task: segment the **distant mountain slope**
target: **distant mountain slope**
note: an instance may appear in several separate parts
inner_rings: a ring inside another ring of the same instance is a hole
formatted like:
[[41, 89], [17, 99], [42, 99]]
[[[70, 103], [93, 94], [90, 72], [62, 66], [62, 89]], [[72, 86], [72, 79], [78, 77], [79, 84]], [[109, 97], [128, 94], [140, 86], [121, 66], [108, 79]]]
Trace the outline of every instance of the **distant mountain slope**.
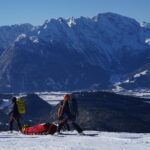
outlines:
[[142, 67], [134, 72], [130, 74], [128, 74], [125, 76], [125, 80], [124, 81], [120, 83], [120, 86], [126, 89], [138, 89], [136, 90], [140, 89], [138, 90], [143, 89], [150, 89], [150, 63], [148, 63]]
[[[103, 13], [91, 18], [82, 17], [78, 18], [70, 18], [66, 19], [62, 18], [46, 20], [43, 25], [32, 28], [31, 32], [20, 34], [15, 41], [8, 49], [4, 50], [0, 57], [0, 83], [1, 81], [0, 91], [5, 92], [37, 91], [54, 90], [64, 90], [87, 89], [107, 89], [111, 83], [110, 81], [112, 76], [117, 74], [122, 76], [126, 74], [131, 73], [139, 69], [148, 63], [150, 54], [149, 52], [150, 46], [148, 40], [149, 34], [149, 28], [145, 25], [141, 25], [133, 19], [112, 13]], [[148, 58], [145, 62], [145, 56]]]

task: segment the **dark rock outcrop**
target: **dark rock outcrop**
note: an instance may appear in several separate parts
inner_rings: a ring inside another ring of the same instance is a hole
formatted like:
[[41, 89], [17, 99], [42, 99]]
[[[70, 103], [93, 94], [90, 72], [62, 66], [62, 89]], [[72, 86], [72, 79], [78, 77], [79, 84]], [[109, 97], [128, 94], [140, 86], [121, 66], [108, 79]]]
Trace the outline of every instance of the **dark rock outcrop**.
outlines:
[[50, 114], [49, 116], [51, 109], [52, 111], [52, 106], [46, 102], [36, 95], [34, 94], [30, 94], [23, 98], [25, 101], [26, 108], [26, 112], [25, 115], [22, 116], [24, 124], [25, 123], [29, 123], [30, 125], [34, 125], [40, 123], [49, 122], [50, 118]]

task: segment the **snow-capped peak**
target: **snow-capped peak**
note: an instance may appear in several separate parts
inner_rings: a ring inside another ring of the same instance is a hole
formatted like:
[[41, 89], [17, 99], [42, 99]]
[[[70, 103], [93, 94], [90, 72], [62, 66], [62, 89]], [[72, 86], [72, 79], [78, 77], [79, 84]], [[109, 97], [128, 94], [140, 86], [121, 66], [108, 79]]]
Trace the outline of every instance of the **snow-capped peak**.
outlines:
[[73, 27], [71, 26], [76, 24], [75, 19], [76, 18], [71, 17], [73, 18], [69, 18], [67, 23], [69, 27]]

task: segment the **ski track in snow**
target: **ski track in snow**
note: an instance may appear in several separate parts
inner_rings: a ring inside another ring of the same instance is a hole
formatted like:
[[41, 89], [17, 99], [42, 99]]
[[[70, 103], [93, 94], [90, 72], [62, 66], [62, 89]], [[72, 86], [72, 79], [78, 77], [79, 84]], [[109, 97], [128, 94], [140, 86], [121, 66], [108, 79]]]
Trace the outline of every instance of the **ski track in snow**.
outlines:
[[52, 135], [26, 135], [18, 134], [18, 132], [11, 134], [7, 132], [1, 132], [0, 135], [0, 150], [47, 150], [45, 149], [54, 150], [149, 150], [150, 148], [150, 134], [143, 134], [123, 133], [110, 133], [106, 132], [90, 131], [85, 131], [85, 133], [89, 134], [93, 134], [97, 133], [99, 135], [93, 136], [82, 136], [78, 135], [75, 131], [73, 132], [67, 132], [67, 135], [62, 135], [58, 136]]

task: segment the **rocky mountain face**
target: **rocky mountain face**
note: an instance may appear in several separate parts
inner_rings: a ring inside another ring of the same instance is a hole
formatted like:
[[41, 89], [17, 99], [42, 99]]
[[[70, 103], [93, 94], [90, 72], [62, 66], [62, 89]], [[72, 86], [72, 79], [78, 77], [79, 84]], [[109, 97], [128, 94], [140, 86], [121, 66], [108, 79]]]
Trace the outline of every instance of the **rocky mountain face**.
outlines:
[[17, 25], [7, 26], [0, 26], [0, 55], [3, 51], [3, 50], [7, 49], [16, 39], [19, 35], [23, 33], [27, 33], [32, 30], [33, 26], [29, 24], [23, 24], [19, 25], [15, 24]]
[[34, 28], [29, 32], [19, 35], [11, 46], [5, 50], [3, 52], [0, 57], [0, 83], [1, 81], [0, 90], [2, 92], [41, 91], [50, 90], [65, 90], [88, 89], [108, 89], [112, 83], [111, 82], [112, 76], [117, 75], [123, 76], [135, 72], [149, 63], [150, 51], [149, 53], [150, 48], [149, 41], [150, 34], [149, 25], [145, 23], [141, 25], [133, 19], [111, 13], [104, 13], [91, 18], [82, 17], [78, 18], [70, 18], [66, 19], [62, 18], [48, 20], [42, 25]]
[[34, 125], [39, 123], [48, 122], [49, 122], [50, 118], [50, 114], [49, 116], [51, 109], [52, 111], [52, 106], [36, 95], [34, 94], [28, 94], [27, 96], [23, 97], [23, 98], [25, 102], [26, 107], [26, 111], [25, 115], [23, 115], [24, 120], [22, 121], [25, 123], [29, 123], [30, 125]]

